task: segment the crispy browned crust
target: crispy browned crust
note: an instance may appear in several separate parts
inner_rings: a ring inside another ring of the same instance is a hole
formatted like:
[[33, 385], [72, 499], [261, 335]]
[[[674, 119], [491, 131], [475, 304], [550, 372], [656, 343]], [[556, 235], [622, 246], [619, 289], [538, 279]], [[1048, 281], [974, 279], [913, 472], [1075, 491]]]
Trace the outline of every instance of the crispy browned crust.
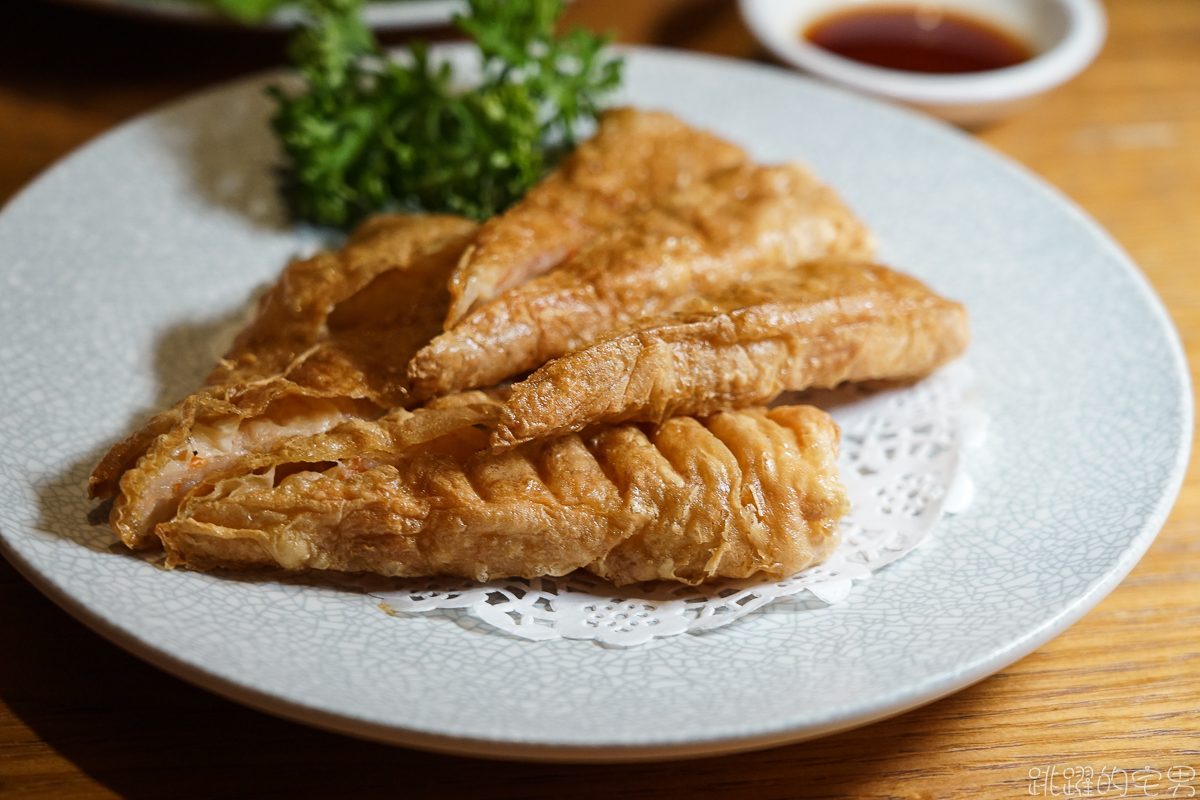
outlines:
[[447, 330], [494, 296], [552, 268], [621, 216], [721, 170], [732, 168], [746, 160], [743, 150], [708, 133], [691, 128], [670, 114], [623, 108], [604, 112], [595, 136], [579, 145], [565, 161], [508, 211], [484, 223], [472, 248], [465, 254], [450, 283], [451, 305], [444, 324]]
[[298, 384], [350, 397], [366, 397], [383, 408], [410, 407], [408, 368], [411, 358], [439, 332], [449, 302], [448, 279], [472, 235], [470, 227], [462, 226], [462, 230], [416, 253], [396, 267], [383, 272], [356, 293], [336, 304], [325, 321], [326, 339], [296, 358], [287, 369], [287, 377]]
[[461, 217], [429, 215], [382, 215], [367, 222], [357, 229], [340, 252], [319, 254], [309, 259], [291, 263], [269, 291], [260, 299], [257, 317], [237, 338], [232, 348], [208, 377], [209, 384], [242, 383], [281, 373], [300, 355], [316, 344], [321, 337], [327, 316], [336, 305], [367, 285], [375, 276], [438, 251], [474, 232], [475, 224]]
[[678, 192], [655, 207], [631, 213], [592, 240], [577, 255], [549, 273], [502, 293], [417, 353], [409, 369], [416, 397], [429, 397], [494, 384], [540, 365], [588, 342], [610, 328], [650, 316], [677, 311], [700, 294], [716, 292], [761, 270], [836, 255], [865, 259], [873, 249], [870, 235], [833, 193], [799, 166], [767, 167], [745, 165]]
[[[92, 496], [116, 494], [110, 524], [129, 547], [165, 546], [169, 566], [364, 571], [396, 576], [535, 577], [587, 569], [618, 584], [660, 579], [693, 584], [715, 578], [784, 577], [822, 560], [834, 549], [848, 500], [836, 474], [837, 428], [825, 413], [809, 407], [758, 408], [783, 390], [831, 386], [846, 381], [918, 378], [962, 352], [968, 338], [965, 311], [910, 278], [863, 261], [872, 255], [872, 237], [836, 196], [800, 166], [756, 167], [735, 147], [665, 115], [620, 110], [604, 117], [598, 135], [507, 214], [478, 228], [464, 219], [434, 216], [377, 218], [353, 234], [344, 251], [290, 264], [206, 386], [112, 449], [92, 476]], [[533, 370], [514, 390], [469, 391]]]
[[178, 404], [152, 417], [147, 424], [124, 440], [113, 445], [93, 471], [89, 479], [88, 488], [88, 495], [91, 499], [111, 497], [117, 493], [119, 479], [124, 472], [134, 466], [154, 441], [179, 423], [182, 413], [182, 405]]
[[303, 435], [310, 435], [355, 418], [370, 418], [379, 415], [379, 409], [367, 401], [326, 396], [277, 377], [247, 385], [229, 386], [197, 393], [178, 405], [170, 427], [151, 441], [135, 464], [120, 474], [109, 524], [127, 546], [140, 549], [159, 546], [153, 534], [154, 526], [173, 515], [183, 494], [208, 473], [232, 467], [242, 455], [271, 449], [278, 440]]
[[635, 426], [602, 426], [588, 432], [538, 440], [499, 454], [484, 448], [486, 436], [474, 428], [459, 428], [444, 437], [393, 455], [334, 459], [335, 449], [310, 448], [305, 463], [286, 462], [283, 456], [252, 459], [234, 474], [211, 476], [189, 493], [175, 518], [158, 526], [171, 566], [344, 570], [402, 576], [446, 574], [485, 580], [505, 576], [561, 575], [582, 567], [619, 584], [657, 579], [696, 583], [715, 577], [786, 576], [824, 558], [837, 543], [837, 520], [849, 507], [835, 470], [837, 429], [827, 415], [809, 406], [721, 413], [703, 421], [677, 417], [647, 433]]
[[157, 547], [153, 526], [172, 515], [182, 494], [206, 474], [229, 467], [240, 455], [268, 451], [282, 439], [320, 432], [350, 419], [376, 417], [386, 408], [407, 405], [407, 364], [413, 353], [439, 330], [448, 300], [445, 282], [476, 228], [472, 222], [455, 217], [386, 215], [369, 221], [354, 233], [343, 251], [290, 264], [260, 303], [260, 314], [238, 338], [232, 352], [210, 376], [210, 384], [151, 420], [143, 429], [112, 448], [93, 473], [88, 487], [91, 497], [117, 496], [110, 521], [114, 529], [129, 547]]
[[515, 386], [493, 437], [493, 446], [504, 447], [539, 437], [579, 430], [594, 422], [659, 421], [675, 415], [706, 415], [718, 410], [768, 403], [783, 391], [833, 387], [845, 381], [906, 380], [923, 377], [964, 352], [969, 338], [966, 310], [959, 304], [940, 297], [916, 280], [881, 266], [852, 262], [814, 262], [793, 270], [766, 273], [709, 298], [698, 298], [686, 313], [657, 318], [600, 336], [599, 340], [552, 361]]
[[154, 527], [175, 515], [182, 496], [209, 476], [271, 461], [317, 461], [402, 452], [428, 441], [468, 429], [483, 437], [482, 428], [496, 424], [506, 392], [472, 392], [443, 398], [414, 413], [398, 408], [380, 417], [380, 410], [368, 401], [324, 394], [277, 377], [252, 386], [232, 388], [222, 396], [200, 393], [183, 402], [179, 422], [153, 442], [137, 464], [121, 476], [109, 524], [127, 546], [140, 550], [160, 546]]

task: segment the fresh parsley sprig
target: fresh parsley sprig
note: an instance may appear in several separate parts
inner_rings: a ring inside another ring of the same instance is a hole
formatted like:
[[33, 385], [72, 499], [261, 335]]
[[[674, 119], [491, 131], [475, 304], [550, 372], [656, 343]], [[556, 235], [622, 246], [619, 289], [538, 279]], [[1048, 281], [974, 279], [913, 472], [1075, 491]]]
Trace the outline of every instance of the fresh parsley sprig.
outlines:
[[296, 31], [289, 46], [289, 58], [307, 86], [299, 95], [272, 87], [279, 108], [272, 122], [289, 162], [285, 172], [285, 194], [297, 217], [324, 224], [349, 225], [376, 211], [394, 208], [452, 212], [483, 220], [518, 200], [546, 171], [563, 148], [572, 145], [581, 122], [596, 117], [603, 96], [621, 83], [622, 62], [601, 52], [608, 39], [579, 30], [557, 37], [554, 28], [564, 0], [468, 0], [469, 13], [455, 18], [456, 25], [474, 39], [481, 53], [482, 77], [474, 89], [455, 91], [451, 66], [434, 62], [423, 44], [412, 44], [407, 64], [387, 60], [358, 14], [364, 0], [305, 0], [312, 22]]

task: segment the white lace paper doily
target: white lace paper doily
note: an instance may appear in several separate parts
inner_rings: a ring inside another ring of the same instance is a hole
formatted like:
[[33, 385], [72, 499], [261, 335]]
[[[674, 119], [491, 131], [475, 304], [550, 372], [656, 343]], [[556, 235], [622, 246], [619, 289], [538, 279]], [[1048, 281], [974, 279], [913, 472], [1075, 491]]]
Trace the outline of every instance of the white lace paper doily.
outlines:
[[971, 374], [964, 364], [955, 364], [910, 387], [870, 393], [852, 389], [829, 392], [805, 399], [828, 409], [841, 428], [840, 472], [851, 499], [852, 512], [841, 520], [842, 542], [827, 561], [781, 581], [726, 580], [700, 586], [666, 585], [616, 587], [582, 571], [560, 578], [506, 579], [482, 584], [464, 579], [433, 578], [398, 581], [372, 577], [351, 580], [388, 614], [414, 614], [458, 608], [506, 633], [530, 640], [587, 639], [606, 646], [633, 647], [658, 638], [705, 631], [727, 625], [766, 605], [785, 598], [823, 606], [845, 600], [855, 584], [915, 549], [944, 514], [965, 510], [973, 494], [971, 483], [960, 467], [962, 451], [982, 444], [987, 419], [966, 399]]

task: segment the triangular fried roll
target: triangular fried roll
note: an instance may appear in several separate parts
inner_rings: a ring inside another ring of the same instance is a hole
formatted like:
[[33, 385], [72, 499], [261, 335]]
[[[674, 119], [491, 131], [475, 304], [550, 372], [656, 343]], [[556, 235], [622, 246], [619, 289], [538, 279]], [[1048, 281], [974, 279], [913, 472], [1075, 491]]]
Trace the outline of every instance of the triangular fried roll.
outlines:
[[650, 320], [602, 335], [598, 340], [546, 364], [526, 380], [515, 384], [492, 444], [507, 447], [530, 439], [580, 430], [595, 422], [658, 421], [680, 414], [701, 415], [720, 410], [768, 403], [785, 390], [832, 387], [846, 381], [884, 380], [897, 381], [921, 378], [962, 353], [969, 339], [966, 311], [960, 304], [941, 298], [915, 279], [876, 264], [824, 261], [766, 273], [708, 298], [697, 299], [686, 312]]
[[443, 244], [408, 260], [403, 267], [384, 271], [356, 293], [337, 304], [328, 315], [325, 324], [325, 339], [295, 360], [287, 369], [286, 375], [291, 380], [306, 387], [351, 397], [366, 397], [383, 408], [405, 407], [413, 405], [409, 390], [408, 365], [414, 355], [439, 333], [449, 300], [447, 280], [465, 247], [470, 234], [451, 237]]
[[[389, 407], [407, 405], [407, 365], [412, 355], [439, 329], [448, 301], [445, 282], [474, 230], [474, 223], [454, 217], [392, 215], [370, 221], [355, 233], [343, 252], [289, 265], [262, 302], [259, 316], [238, 339], [234, 354], [213, 374], [241, 381], [211, 384], [155, 418], [142, 430], [114, 447], [95, 470], [89, 488], [93, 497], [117, 496], [109, 522], [125, 544], [138, 548], [158, 546], [153, 527], [174, 514], [180, 496], [211, 472], [227, 469], [245, 455], [268, 452], [284, 439], [321, 433], [351, 419], [375, 419]], [[279, 368], [287, 373], [248, 379], [260, 370]], [[294, 351], [302, 345], [308, 348], [296, 357]]]
[[866, 257], [872, 250], [871, 236], [834, 194], [800, 166], [763, 167], [746, 165], [676, 193], [656, 207], [632, 213], [590, 241], [577, 255], [547, 274], [505, 292], [464, 319], [458, 326], [436, 338], [414, 358], [410, 371], [416, 396], [428, 397], [491, 385], [531, 369], [582, 345], [611, 328], [643, 318], [679, 310], [700, 295], [716, 292], [770, 267], [791, 265], [828, 256]]
[[376, 418], [381, 411], [368, 401], [322, 395], [280, 378], [244, 385], [222, 387], [216, 390], [198, 392], [173, 409], [174, 424], [150, 442], [136, 464], [120, 474], [109, 524], [127, 546], [140, 549], [159, 546], [153, 532], [155, 525], [173, 516], [184, 493], [209, 474], [231, 468], [246, 454], [268, 451], [283, 439], [320, 433], [353, 418]]
[[274, 285], [260, 298], [257, 316], [238, 336], [233, 346], [209, 376], [209, 384], [239, 383], [279, 374], [297, 358], [324, 337], [326, 318], [336, 305], [364, 287], [378, 275], [456, 245], [460, 254], [477, 227], [468, 219], [445, 215], [391, 215], [376, 216], [356, 229], [339, 253], [322, 253], [288, 265]]
[[471, 427], [395, 456], [367, 453], [357, 459], [310, 447], [305, 462], [290, 462], [277, 457], [247, 461], [235, 474], [211, 476], [188, 494], [174, 519], [158, 526], [170, 566], [365, 571], [394, 576], [453, 575], [485, 580], [499, 577], [561, 575], [583, 567], [618, 584], [657, 579], [696, 583], [717, 577], [787, 576], [827, 557], [838, 541], [837, 520], [848, 511], [847, 496], [836, 475], [837, 428], [826, 414], [809, 406], [721, 413], [704, 420], [677, 417], [647, 432], [636, 426], [600, 426], [588, 432], [532, 441], [501, 454], [485, 449], [485, 433]]
[[619, 217], [746, 160], [743, 150], [704, 131], [695, 130], [669, 114], [624, 108], [604, 112], [594, 137], [580, 144], [559, 166], [506, 212], [484, 223], [471, 249], [465, 254], [450, 283], [452, 302], [444, 327], [449, 330], [465, 316], [500, 293], [549, 270], [564, 260], [594, 235], [613, 224]]
[[[451, 261], [464, 249], [476, 226], [467, 219], [449, 216], [419, 215], [381, 215], [361, 225], [339, 253], [324, 253], [288, 265], [272, 287], [260, 299], [257, 317], [237, 336], [234, 345], [208, 377], [208, 387], [199, 391], [219, 402], [225, 387], [271, 378], [293, 365], [294, 359], [306, 353], [327, 336], [326, 319], [339, 303], [349, 298], [382, 273], [409, 265], [445, 261], [448, 247]], [[155, 416], [145, 427], [112, 447], [94, 471], [88, 486], [90, 497], [109, 497], [117, 493], [119, 477], [136, 464], [156, 439], [174, 429], [185, 415], [182, 401]], [[371, 396], [360, 381], [356, 385], [353, 370], [336, 371], [339, 364], [324, 370], [306, 369], [300, 379], [316, 388], [355, 397]], [[421, 304], [435, 302], [434, 315], [446, 305], [443, 291], [440, 301], [421, 295]], [[423, 281], [438, 281], [438, 292], [446, 277], [424, 276]], [[393, 382], [407, 390], [405, 377]], [[452, 266], [443, 268], [439, 275], [448, 275]], [[410, 351], [402, 356], [405, 364], [412, 355]]]

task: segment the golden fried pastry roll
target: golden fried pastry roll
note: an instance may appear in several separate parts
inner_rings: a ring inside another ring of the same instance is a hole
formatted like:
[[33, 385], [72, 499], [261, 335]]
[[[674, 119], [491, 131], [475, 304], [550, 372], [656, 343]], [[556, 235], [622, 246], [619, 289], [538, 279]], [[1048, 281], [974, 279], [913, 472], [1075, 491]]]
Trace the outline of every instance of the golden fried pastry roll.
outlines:
[[298, 357], [286, 370], [289, 379], [303, 386], [349, 397], [366, 397], [383, 408], [410, 406], [408, 366], [413, 356], [442, 330], [442, 323], [449, 301], [447, 281], [469, 239], [469, 233], [448, 238], [440, 247], [432, 247], [407, 259], [402, 266], [385, 271], [357, 292], [334, 306], [325, 320], [325, 339]]
[[969, 340], [966, 311], [960, 304], [941, 298], [915, 279], [884, 267], [862, 263], [823, 261], [788, 270], [770, 271], [708, 298], [698, 299], [683, 313], [653, 319], [605, 334], [595, 341], [545, 365], [527, 379], [515, 384], [492, 443], [500, 448], [534, 438], [579, 430], [594, 422], [659, 421], [678, 414], [708, 414], [718, 410], [768, 403], [786, 389], [830, 388], [846, 381], [917, 379], [962, 354]]
[[111, 447], [89, 477], [88, 492], [89, 498], [109, 498], [117, 493], [120, 478], [129, 469], [133, 467], [155, 441], [178, 425], [184, 416], [184, 400], [174, 406], [154, 416], [145, 426]]
[[460, 254], [476, 229], [476, 224], [464, 218], [445, 215], [406, 215], [394, 214], [375, 217], [356, 229], [340, 252], [319, 254], [309, 259], [293, 262], [260, 300], [256, 319], [239, 334], [232, 348], [208, 377], [209, 384], [239, 383], [279, 374], [299, 355], [308, 350], [322, 338], [327, 315], [339, 303], [361, 289], [380, 273], [407, 265], [420, 258], [456, 246]]
[[[310, 436], [355, 418], [374, 418], [380, 410], [368, 401], [324, 396], [277, 377], [257, 383], [198, 392], [170, 411], [174, 423], [149, 443], [134, 465], [124, 470], [115, 478], [115, 499], [109, 524], [127, 546], [134, 548], [158, 547], [153, 526], [175, 514], [179, 499], [206, 475], [233, 467], [246, 454], [268, 451], [280, 441], [297, 436]], [[93, 480], [111, 470], [106, 458], [93, 475]], [[97, 485], [93, 497], [109, 487]]]
[[[368, 221], [353, 233], [341, 253], [325, 253], [290, 264], [259, 302], [258, 316], [238, 335], [231, 350], [208, 377], [208, 387], [200, 391], [215, 400], [222, 398], [222, 387], [264, 379], [280, 373], [327, 335], [326, 319], [336, 306], [369, 284], [379, 274], [417, 264], [418, 287], [429, 281], [443, 282], [453, 266], [444, 267], [439, 275], [428, 274], [428, 265], [458, 257], [477, 227], [467, 219], [449, 216], [419, 215], [382, 215]], [[109, 497], [116, 493], [119, 477], [142, 457], [153, 442], [179, 424], [184, 412], [183, 401], [154, 417], [146, 426], [112, 448], [94, 472], [88, 487], [90, 497]], [[312, 366], [304, 369], [301, 378], [318, 387], [340, 390], [358, 398], [370, 395], [354, 370], [354, 358], [317, 358]], [[445, 309], [446, 296], [428, 298], [428, 291], [421, 295], [422, 302], [436, 303], [433, 314]], [[376, 314], [372, 321], [385, 328], [389, 317]], [[406, 364], [412, 351], [400, 354]]]
[[418, 352], [410, 369], [415, 396], [429, 397], [497, 383], [585, 344], [608, 329], [647, 317], [679, 310], [700, 295], [713, 293], [769, 267], [788, 266], [833, 255], [867, 257], [873, 248], [870, 234], [830, 190], [800, 166], [766, 167], [744, 165], [678, 192], [657, 206], [632, 213], [590, 241], [578, 254], [547, 274], [500, 294]]
[[484, 223], [472, 248], [465, 254], [450, 283], [452, 302], [444, 326], [448, 330], [465, 316], [500, 293], [549, 270], [622, 215], [745, 161], [746, 154], [739, 148], [708, 133], [694, 129], [669, 114], [624, 108], [607, 111], [601, 116], [596, 136], [578, 146], [559, 166], [505, 213]]
[[176, 514], [181, 497], [208, 476], [238, 468], [260, 456], [300, 462], [371, 453], [400, 453], [424, 442], [464, 430], [496, 424], [505, 393], [473, 392], [442, 398], [415, 412], [396, 409], [381, 417], [379, 409], [367, 401], [321, 394], [279, 378], [230, 390], [219, 395], [199, 393], [182, 403], [179, 422], [153, 442], [139, 462], [120, 477], [116, 499], [110, 517], [110, 525], [126, 545], [136, 549], [157, 548], [160, 543], [154, 533], [155, 526]]
[[[153, 526], [172, 515], [182, 494], [208, 474], [228, 468], [243, 455], [270, 451], [280, 440], [322, 432], [351, 419], [373, 419], [390, 407], [407, 404], [407, 366], [410, 357], [438, 331], [448, 303], [446, 280], [474, 231], [474, 224], [456, 217], [391, 215], [374, 219], [358, 229], [342, 252], [291, 264], [261, 302], [259, 317], [240, 335], [232, 356], [212, 374], [221, 379], [152, 419], [145, 428], [112, 448], [93, 473], [88, 489], [91, 497], [117, 496], [111, 518], [112, 527], [129, 547], [156, 547]], [[287, 373], [253, 377], [265, 369]]]
[[511, 576], [562, 575], [583, 567], [618, 584], [657, 579], [696, 583], [717, 577], [787, 576], [827, 557], [838, 541], [837, 520], [849, 510], [846, 494], [836, 476], [837, 427], [825, 413], [809, 406], [721, 413], [704, 420], [677, 417], [647, 432], [636, 426], [600, 426], [588, 432], [532, 441], [501, 454], [485, 449], [486, 434], [471, 427], [392, 457], [345, 458], [310, 450], [313, 461], [294, 463], [275, 458], [249, 462], [235, 474], [211, 476], [189, 493], [175, 518], [158, 526], [170, 566], [368, 571], [391, 576], [454, 575], [483, 580]]

